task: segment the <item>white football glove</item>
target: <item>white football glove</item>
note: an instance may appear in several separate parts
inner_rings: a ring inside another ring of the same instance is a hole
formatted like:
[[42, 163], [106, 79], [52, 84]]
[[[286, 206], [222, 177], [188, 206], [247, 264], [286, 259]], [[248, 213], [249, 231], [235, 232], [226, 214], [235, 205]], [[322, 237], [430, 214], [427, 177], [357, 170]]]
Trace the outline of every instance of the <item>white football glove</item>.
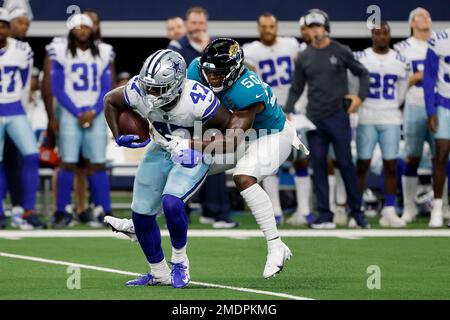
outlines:
[[184, 155], [182, 150], [190, 149], [190, 140], [188, 139], [183, 138], [179, 136], [175, 136], [167, 134], [164, 136], [169, 139], [167, 142], [162, 144], [166, 150], [172, 154], [173, 155], [180, 156]]

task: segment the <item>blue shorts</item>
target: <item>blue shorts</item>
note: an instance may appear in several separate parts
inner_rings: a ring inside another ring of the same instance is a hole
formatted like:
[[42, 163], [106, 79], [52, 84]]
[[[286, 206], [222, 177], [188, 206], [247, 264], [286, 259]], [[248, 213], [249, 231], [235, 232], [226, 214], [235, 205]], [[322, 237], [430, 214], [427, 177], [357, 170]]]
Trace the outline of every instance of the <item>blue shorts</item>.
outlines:
[[[0, 150], [4, 150], [5, 134], [6, 131], [13, 142], [14, 142], [23, 157], [32, 154], [38, 154], [38, 148], [36, 138], [33, 131], [30, 123], [26, 115], [16, 115], [14, 116], [10, 116], [0, 117]], [[0, 162], [3, 161], [3, 151], [0, 154]]]
[[82, 151], [82, 155], [92, 163], [99, 164], [106, 162], [107, 132], [106, 122], [103, 113], [97, 115], [90, 128], [82, 128], [79, 124], [78, 119], [65, 109], [60, 107], [59, 129], [60, 133], [58, 144], [61, 155], [62, 161], [66, 163], [77, 163], [79, 160], [80, 151]]
[[417, 158], [421, 158], [423, 153], [423, 147], [425, 140], [429, 144], [432, 155], [436, 154], [435, 153], [435, 144], [434, 137], [433, 133], [429, 130], [428, 125], [428, 118], [425, 106], [412, 106], [406, 105], [404, 111], [404, 119], [405, 141], [405, 150], [406, 156]]
[[383, 160], [392, 160], [397, 158], [399, 153], [400, 133], [400, 125], [387, 124], [385, 125], [358, 125], [356, 134], [357, 152], [358, 159], [365, 160], [372, 159], [373, 154], [376, 144], [379, 143]]
[[193, 168], [187, 168], [173, 162], [170, 158], [170, 154], [152, 141], [144, 157], [140, 163], [138, 169], [134, 182], [133, 193], [133, 199], [131, 207], [133, 211], [140, 214], [153, 215], [158, 214], [161, 208], [161, 199], [164, 194], [172, 195], [181, 199], [185, 202], [199, 189], [207, 177], [209, 168], [207, 164], [202, 163]]
[[445, 108], [441, 106], [438, 106], [437, 108], [438, 128], [436, 133], [435, 134], [435, 139], [443, 139], [450, 140], [450, 109]]

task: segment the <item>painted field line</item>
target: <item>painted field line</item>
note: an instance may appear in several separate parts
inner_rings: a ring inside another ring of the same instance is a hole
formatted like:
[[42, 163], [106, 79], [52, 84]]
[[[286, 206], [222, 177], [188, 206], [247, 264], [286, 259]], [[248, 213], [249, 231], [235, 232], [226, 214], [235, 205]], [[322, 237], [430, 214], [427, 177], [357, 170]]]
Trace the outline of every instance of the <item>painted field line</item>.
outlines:
[[[372, 237], [450, 237], [450, 229], [368, 229], [370, 230], [360, 229], [353, 230], [347, 229], [338, 229], [336, 230], [279, 230], [281, 237], [333, 237], [354, 239]], [[115, 238], [128, 239], [126, 236], [106, 230], [32, 230], [28, 231], [14, 230], [0, 230], [0, 238], [10, 239], [29, 238], [64, 238], [81, 237], [104, 238]], [[188, 237], [213, 237], [246, 238], [263, 237], [262, 231], [256, 229], [252, 230], [239, 229], [231, 230], [217, 230], [213, 229], [209, 230], [194, 230], [188, 230]], [[167, 230], [161, 230], [162, 236], [166, 237], [169, 235]]]
[[[119, 274], [133, 276], [138, 276], [141, 274], [132, 272], [109, 268], [100, 267], [91, 265], [81, 264], [64, 261], [47, 259], [43, 258], [0, 252], [0, 257], [3, 257], [30, 261], [58, 265], [71, 266], [76, 267], [103, 272]], [[313, 299], [305, 297], [298, 296], [282, 293], [238, 287], [209, 283], [192, 281], [189, 283], [196, 285], [215, 288], [226, 289], [236, 291], [252, 293], [271, 296], [284, 298], [294, 300], [313, 300]]]

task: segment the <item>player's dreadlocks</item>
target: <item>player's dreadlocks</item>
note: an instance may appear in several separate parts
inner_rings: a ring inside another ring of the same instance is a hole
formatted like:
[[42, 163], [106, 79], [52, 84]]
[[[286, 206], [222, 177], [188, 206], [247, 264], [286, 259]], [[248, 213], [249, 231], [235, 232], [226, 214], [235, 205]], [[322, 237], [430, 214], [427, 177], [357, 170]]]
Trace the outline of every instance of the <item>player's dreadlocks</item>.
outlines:
[[[75, 36], [73, 31], [72, 29], [69, 33], [68, 38], [68, 49], [72, 55], [72, 57], [76, 57], [76, 41]], [[99, 50], [96, 44], [94, 31], [93, 33], [92, 31], [91, 34], [89, 38], [90, 45], [89, 47], [93, 56], [95, 57], [95, 56], [99, 55]]]

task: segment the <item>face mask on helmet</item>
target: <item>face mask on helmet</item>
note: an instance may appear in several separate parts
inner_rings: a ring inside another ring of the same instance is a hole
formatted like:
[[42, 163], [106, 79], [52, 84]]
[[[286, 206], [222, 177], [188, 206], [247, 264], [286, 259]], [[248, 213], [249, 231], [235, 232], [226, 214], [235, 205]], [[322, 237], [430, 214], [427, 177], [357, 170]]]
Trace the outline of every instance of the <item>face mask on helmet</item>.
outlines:
[[234, 82], [235, 77], [234, 76], [238, 67], [224, 68], [214, 68], [214, 64], [209, 63], [205, 62], [202, 67], [202, 72], [203, 76], [206, 80], [210, 88], [216, 93], [220, 92], [232, 86]]

